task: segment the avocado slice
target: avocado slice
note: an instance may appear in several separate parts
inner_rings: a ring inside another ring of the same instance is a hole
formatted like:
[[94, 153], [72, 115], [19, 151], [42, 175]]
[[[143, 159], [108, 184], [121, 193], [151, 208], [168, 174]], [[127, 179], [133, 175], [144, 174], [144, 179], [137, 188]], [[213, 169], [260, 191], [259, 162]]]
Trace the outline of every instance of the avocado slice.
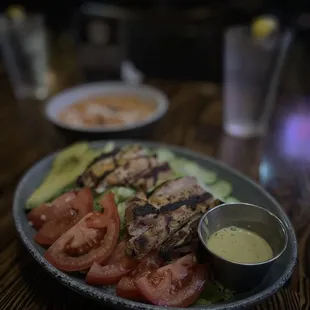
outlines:
[[56, 156], [53, 162], [52, 167], [40, 186], [36, 189], [28, 199], [25, 208], [30, 209], [34, 208], [43, 203], [51, 200], [66, 189], [74, 188], [75, 180], [84, 170], [92, 159], [98, 155], [98, 151], [89, 148], [88, 144], [84, 142], [80, 142], [72, 145], [65, 149]]

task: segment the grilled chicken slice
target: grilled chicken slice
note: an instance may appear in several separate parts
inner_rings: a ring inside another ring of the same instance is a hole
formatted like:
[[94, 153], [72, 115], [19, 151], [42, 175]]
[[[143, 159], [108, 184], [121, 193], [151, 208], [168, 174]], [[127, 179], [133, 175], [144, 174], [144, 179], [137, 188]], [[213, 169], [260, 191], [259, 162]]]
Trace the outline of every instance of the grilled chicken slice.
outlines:
[[160, 163], [155, 156], [149, 156], [147, 150], [138, 145], [131, 145], [133, 146], [113, 150], [112, 152], [103, 154], [96, 158], [88, 167], [85, 171], [78, 179], [78, 185], [94, 188], [98, 193], [110, 186], [129, 186], [137, 188], [135, 189], [146, 191], [154, 186], [158, 181], [165, 180], [174, 174], [167, 163]]
[[102, 179], [103, 179], [110, 173], [118, 167], [125, 164], [129, 161], [135, 158], [141, 157], [147, 155], [147, 151], [138, 145], [133, 145], [129, 147], [125, 147], [121, 149], [117, 148], [108, 153], [104, 153], [99, 156], [92, 161], [83, 173], [78, 179], [77, 182], [80, 186], [84, 186], [92, 188], [96, 187]]
[[168, 163], [159, 163], [155, 156], [148, 157], [141, 157], [133, 159], [118, 167], [110, 173], [102, 180], [98, 186], [98, 188], [105, 188], [108, 186], [122, 185], [123, 186], [130, 186], [143, 191], [147, 191], [150, 187], [151, 188], [155, 185], [157, 181], [171, 177], [173, 173]]
[[205, 192], [197, 183], [196, 177], [186, 176], [185, 177], [179, 178], [172, 181], [168, 181], [163, 184], [156, 189], [153, 193], [151, 198], [159, 197], [160, 198], [167, 198], [172, 199], [172, 197], [180, 195], [186, 195], [192, 193], [196, 193], [194, 194], [198, 195]]
[[138, 221], [152, 215], [154, 216], [159, 214], [159, 208], [164, 207], [163, 211], [168, 208], [177, 208], [182, 205], [184, 201], [190, 198], [193, 200], [195, 196], [199, 199], [200, 196], [205, 195], [207, 197], [211, 196], [197, 184], [197, 180], [193, 177], [183, 177], [181, 178], [172, 180], [164, 183], [159, 186], [147, 200], [146, 197], [140, 197], [142, 201], [134, 198], [128, 202], [128, 206], [130, 205], [131, 214], [130, 218], [127, 218], [127, 225], [131, 225], [135, 226]]
[[195, 216], [180, 229], [170, 236], [168, 238], [160, 247], [158, 253], [164, 260], [170, 260], [175, 258], [179, 253], [188, 254], [183, 252], [193, 252], [194, 240], [197, 239], [197, 229], [201, 216], [198, 212]]
[[127, 224], [128, 232], [131, 237], [127, 244], [126, 250], [127, 254], [141, 258], [145, 256], [151, 250], [159, 247], [174, 234], [188, 223], [199, 218], [212, 206], [218, 202], [213, 197], [199, 186], [196, 179], [192, 177], [186, 177], [175, 180], [166, 182], [158, 188], [148, 200], [140, 201], [136, 201], [130, 208], [131, 216], [127, 218]]
[[135, 208], [144, 207], [142, 208], [146, 210], [146, 212], [148, 207], [147, 202], [147, 198], [140, 195], [140, 197], [136, 197], [129, 199], [126, 203], [125, 218], [127, 226], [127, 231], [130, 236], [138, 236], [145, 232], [151, 224], [154, 217], [154, 213], [150, 212], [151, 213], [146, 213], [144, 217], [139, 217], [139, 219], [136, 218], [136, 214], [134, 212]]
[[145, 231], [140, 235], [136, 237], [130, 239], [127, 245], [127, 253], [129, 253], [133, 256], [140, 258], [142, 258], [146, 255], [153, 249], [158, 248], [169, 236], [169, 235], [174, 233], [184, 225], [190, 219], [195, 216], [195, 212], [193, 212], [192, 208], [184, 205], [177, 209], [163, 214], [159, 214], [155, 219], [154, 223]]
[[[170, 260], [178, 258], [189, 253], [197, 251], [198, 241], [198, 234], [197, 230], [202, 213], [198, 213], [180, 229], [170, 236], [168, 238], [160, 247], [158, 254], [165, 260]], [[209, 205], [209, 209], [221, 204], [223, 202], [217, 199], [213, 199], [208, 201]]]
[[[196, 194], [197, 195], [204, 194], [205, 192], [201, 187], [197, 187], [197, 182], [195, 178], [191, 177], [186, 177], [178, 179], [172, 181], [168, 181], [160, 185], [147, 200], [146, 196], [135, 197], [127, 201], [126, 213], [126, 222], [129, 235], [137, 237], [147, 230], [154, 222], [154, 219], [158, 216], [160, 207], [169, 205], [185, 199]], [[186, 188], [186, 192], [185, 194], [184, 188]]]

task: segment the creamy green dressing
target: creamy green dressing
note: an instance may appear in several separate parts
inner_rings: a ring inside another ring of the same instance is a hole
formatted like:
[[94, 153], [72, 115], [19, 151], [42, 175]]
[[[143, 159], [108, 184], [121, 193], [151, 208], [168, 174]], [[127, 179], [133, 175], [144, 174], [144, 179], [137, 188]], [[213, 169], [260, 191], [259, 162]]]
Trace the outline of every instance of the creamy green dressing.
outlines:
[[267, 241], [263, 238], [257, 234], [246, 229], [241, 228], [233, 226], [229, 227], [223, 228], [214, 233], [206, 240], [209, 250], [215, 254], [229, 261], [239, 263], [257, 263], [269, 260], [273, 257], [273, 253], [271, 248]]

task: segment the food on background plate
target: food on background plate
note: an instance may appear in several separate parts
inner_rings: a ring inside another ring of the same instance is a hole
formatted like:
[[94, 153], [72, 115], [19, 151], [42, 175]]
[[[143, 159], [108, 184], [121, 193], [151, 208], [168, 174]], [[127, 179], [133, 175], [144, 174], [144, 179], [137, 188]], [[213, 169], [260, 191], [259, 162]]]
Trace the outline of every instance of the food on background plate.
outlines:
[[[86, 143], [80, 143], [72, 146], [59, 153], [54, 160], [51, 171], [41, 185], [32, 195], [28, 201], [25, 209], [33, 208], [28, 214], [28, 219], [38, 231], [35, 238], [38, 243], [48, 247], [43, 256], [57, 268], [66, 272], [87, 272], [86, 282], [91, 285], [116, 285], [116, 294], [121, 297], [166, 306], [185, 307], [197, 301], [201, 303], [199, 296], [205, 287], [210, 287], [208, 266], [197, 263], [196, 254], [198, 250], [197, 227], [200, 219], [207, 210], [222, 203], [226, 199], [237, 200], [229, 194], [233, 191], [230, 184], [217, 178], [216, 174], [203, 168], [187, 159], [177, 157], [170, 151], [163, 149], [154, 150], [133, 144], [119, 148], [109, 143], [103, 150], [90, 149]], [[218, 300], [226, 298], [225, 294], [219, 292], [209, 300]], [[51, 179], [52, 193], [45, 193]], [[70, 170], [66, 170], [66, 163], [70, 166]], [[203, 296], [209, 296], [204, 291]]]
[[153, 114], [156, 109], [156, 104], [151, 100], [128, 94], [118, 94], [113, 94], [93, 96], [83, 99], [68, 106], [61, 110], [58, 116], [59, 120], [72, 126], [91, 127], [118, 127], [132, 124], [146, 120]]

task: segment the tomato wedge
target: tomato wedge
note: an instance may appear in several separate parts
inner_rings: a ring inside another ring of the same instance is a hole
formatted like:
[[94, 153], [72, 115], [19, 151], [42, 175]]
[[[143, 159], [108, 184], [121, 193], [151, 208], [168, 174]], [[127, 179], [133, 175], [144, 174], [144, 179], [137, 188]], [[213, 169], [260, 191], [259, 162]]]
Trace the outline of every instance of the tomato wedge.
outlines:
[[60, 196], [49, 203], [44, 203], [37, 207], [31, 210], [28, 214], [28, 219], [35, 228], [38, 229], [44, 225], [47, 221], [58, 218], [62, 217], [63, 212], [69, 208], [69, 202], [74, 200], [76, 196], [76, 191], [71, 191], [73, 192], [68, 192]]
[[47, 260], [58, 269], [65, 271], [79, 271], [87, 269], [95, 262], [102, 264], [106, 262], [112, 253], [118, 241], [120, 229], [120, 221], [116, 205], [115, 205], [113, 192], [102, 197], [101, 204], [104, 210], [104, 213], [96, 212], [90, 212], [79, 221], [76, 225], [71, 228], [53, 243], [45, 253], [44, 255]]
[[137, 265], [137, 261], [129, 257], [125, 254], [126, 240], [122, 240], [116, 247], [110, 258], [105, 266], [102, 266], [96, 262], [94, 262], [89, 271], [86, 278], [86, 282], [90, 284], [97, 285], [110, 285], [115, 284], [123, 277], [131, 272]]
[[140, 278], [136, 281], [136, 286], [147, 301], [155, 305], [170, 307], [186, 307], [192, 304], [198, 298], [204, 287], [206, 280], [206, 266], [196, 264], [195, 258], [191, 253], [173, 263], [158, 269], [147, 276]]
[[50, 203], [45, 203], [34, 209], [28, 214], [28, 219], [33, 225], [33, 226], [39, 230], [34, 238], [37, 243], [44, 245], [50, 245], [60, 237], [65, 232], [77, 223], [83, 216], [92, 211], [93, 205], [93, 197], [90, 188], [85, 188], [78, 191], [71, 191], [60, 196]]
[[72, 219], [68, 216], [69, 217], [65, 216], [63, 220], [52, 220], [43, 225], [34, 237], [35, 241], [43, 246], [48, 246], [54, 243], [61, 235], [67, 231], [78, 222], [81, 218], [77, 218]]
[[122, 278], [118, 283], [116, 289], [116, 294], [121, 297], [133, 300], [145, 300], [140, 291], [135, 284], [138, 278], [144, 277], [148, 275], [153, 271], [157, 269], [162, 263], [161, 259], [158, 256], [156, 252], [152, 252], [142, 259], [136, 268], [127, 276]]

